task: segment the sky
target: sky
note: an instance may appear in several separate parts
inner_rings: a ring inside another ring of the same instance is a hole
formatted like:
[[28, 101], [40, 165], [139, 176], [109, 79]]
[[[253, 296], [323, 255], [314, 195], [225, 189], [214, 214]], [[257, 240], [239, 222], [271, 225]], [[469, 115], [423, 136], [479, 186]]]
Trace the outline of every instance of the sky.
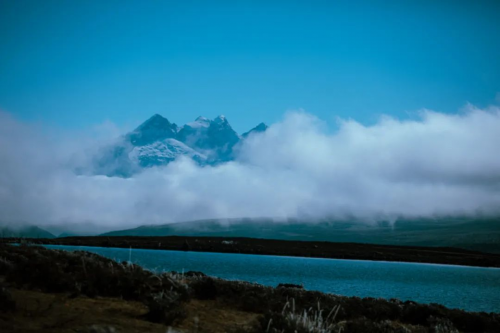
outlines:
[[[208, 1], [0, 1], [0, 173], [0, 225], [58, 225], [103, 231], [137, 226], [213, 218], [260, 217], [318, 219], [353, 219], [369, 223], [403, 218], [500, 217], [500, 26], [498, 1]], [[107, 147], [129, 147], [121, 135], [158, 113], [181, 126], [201, 115], [212, 118], [223, 113], [237, 132], [243, 133], [263, 121], [270, 126], [265, 132], [254, 134], [237, 144], [233, 161], [203, 167], [182, 156], [165, 166], [141, 169], [127, 178], [95, 172], [98, 158]]]
[[0, 109], [21, 120], [77, 131], [109, 120], [125, 131], [133, 128], [156, 112], [181, 125], [201, 115], [212, 118], [224, 113], [237, 132], [242, 133], [262, 121], [269, 124], [279, 121], [287, 110], [303, 109], [327, 122], [334, 122], [337, 117], [354, 119], [364, 124], [375, 124], [382, 114], [404, 119], [423, 108], [455, 114], [468, 102], [481, 107], [494, 103], [500, 88], [500, 26], [498, 18], [500, 1], [156, 1], [2, 1], [0, 6]]

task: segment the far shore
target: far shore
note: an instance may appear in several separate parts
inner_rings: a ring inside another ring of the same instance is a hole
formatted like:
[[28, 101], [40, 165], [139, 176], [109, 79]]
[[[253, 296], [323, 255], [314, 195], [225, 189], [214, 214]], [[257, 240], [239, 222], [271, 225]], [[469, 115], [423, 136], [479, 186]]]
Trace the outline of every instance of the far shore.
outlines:
[[[500, 254], [493, 254], [467, 250], [458, 248], [380, 245], [370, 244], [305, 241], [294, 241], [248, 238], [222, 237], [198, 237], [176, 236], [144, 237], [134, 236], [93, 236], [89, 237], [70, 237], [50, 239], [22, 239], [22, 241], [38, 244], [128, 248], [164, 250], [174, 250], [204, 252], [233, 253], [264, 255], [324, 258], [401, 262], [438, 264], [500, 268]], [[0, 242], [21, 242], [20, 238], [2, 238]]]

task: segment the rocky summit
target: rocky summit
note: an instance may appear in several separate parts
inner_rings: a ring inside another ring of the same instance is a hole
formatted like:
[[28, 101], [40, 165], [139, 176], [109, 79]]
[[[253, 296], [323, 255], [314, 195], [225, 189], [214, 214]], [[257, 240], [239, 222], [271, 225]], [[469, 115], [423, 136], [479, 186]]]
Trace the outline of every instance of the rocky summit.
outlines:
[[131, 132], [119, 138], [115, 144], [102, 148], [95, 160], [94, 173], [112, 176], [121, 176], [128, 177], [145, 168], [165, 165], [182, 156], [188, 157], [200, 165], [215, 165], [235, 159], [234, 149], [241, 141], [253, 134], [263, 132], [267, 129], [267, 125], [261, 123], [249, 131], [241, 135], [235, 132], [225, 116], [221, 115], [212, 120], [200, 116], [193, 121], [180, 127], [159, 114], [155, 114]]

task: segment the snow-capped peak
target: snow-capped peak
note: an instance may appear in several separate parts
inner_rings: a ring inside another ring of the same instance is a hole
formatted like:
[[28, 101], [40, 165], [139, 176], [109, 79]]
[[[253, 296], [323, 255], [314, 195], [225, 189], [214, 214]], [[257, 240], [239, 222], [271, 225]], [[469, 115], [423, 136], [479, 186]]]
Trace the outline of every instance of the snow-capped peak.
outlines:
[[224, 115], [220, 115], [214, 119], [214, 122], [217, 123], [223, 123], [227, 122], [227, 120], [225, 116]]
[[233, 147], [250, 133], [266, 131], [267, 126], [261, 123], [250, 131], [240, 136], [234, 131], [224, 115], [220, 115], [212, 120], [201, 116], [180, 128], [159, 114], [155, 114], [134, 130], [122, 137], [123, 141], [108, 149], [103, 150], [103, 154], [97, 158], [97, 167], [108, 175], [114, 175], [129, 176], [138, 171], [142, 167], [148, 167], [166, 165], [180, 156], [190, 157], [197, 163], [201, 165], [213, 165], [234, 160]]
[[200, 116], [196, 118], [195, 121], [203, 122], [207, 122], [211, 121], [207, 118], [202, 116]]
[[172, 138], [176, 136], [178, 129], [176, 124], [171, 123], [165, 118], [159, 114], [155, 114], [139, 126], [132, 132], [128, 134], [128, 138], [133, 145], [145, 145], [156, 141], [161, 140], [168, 138]]
[[192, 128], [209, 127], [210, 125], [210, 120], [207, 118], [200, 116], [196, 118], [194, 122], [191, 122], [187, 124], [186, 125]]

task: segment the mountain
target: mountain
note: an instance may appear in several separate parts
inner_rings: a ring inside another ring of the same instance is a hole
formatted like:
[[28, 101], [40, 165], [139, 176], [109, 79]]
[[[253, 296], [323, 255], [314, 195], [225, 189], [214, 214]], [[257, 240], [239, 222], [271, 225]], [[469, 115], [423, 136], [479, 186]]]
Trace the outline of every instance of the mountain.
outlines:
[[207, 133], [212, 121], [204, 117], [199, 116], [194, 122], [186, 123], [179, 131], [177, 138], [180, 141], [190, 146], [192, 146], [205, 149], [209, 147], [205, 143], [209, 137]]
[[246, 138], [251, 134], [264, 132], [266, 131], [268, 127], [266, 124], [262, 123], [261, 123], [249, 131], [243, 134], [242, 133], [242, 138]]
[[11, 237], [20, 238], [55, 238], [55, 236], [49, 232], [40, 228], [36, 226], [14, 227], [15, 228], [3, 226], [5, 227], [0, 226], [0, 237], [3, 238]]
[[148, 119], [132, 132], [126, 135], [127, 140], [134, 146], [142, 146], [167, 139], [176, 137], [178, 132], [178, 128], [176, 124], [172, 124], [165, 118], [158, 114], [156, 114]]
[[263, 123], [240, 136], [233, 129], [225, 116], [221, 115], [212, 120], [201, 116], [191, 122], [179, 127], [159, 114], [155, 114], [131, 132], [118, 139], [114, 144], [101, 148], [94, 160], [94, 173], [115, 176], [129, 177], [145, 168], [165, 165], [182, 156], [190, 158], [200, 165], [214, 165], [235, 159], [233, 148], [243, 140], [251, 133], [258, 133], [266, 130], [267, 126]]
[[219, 116], [212, 121], [208, 129], [208, 138], [207, 143], [210, 149], [214, 150], [219, 161], [228, 161], [233, 158], [232, 154], [232, 150], [235, 145], [239, 142], [240, 138], [236, 132], [232, 129], [227, 120], [224, 116]]
[[179, 141], [174, 139], [167, 139], [162, 141], [156, 141], [150, 144], [141, 146], [136, 146], [129, 152], [128, 156], [131, 160], [137, 162], [142, 167], [148, 167], [167, 164], [182, 155], [187, 156], [191, 158], [200, 164], [204, 164], [207, 159], [207, 157]]
[[178, 140], [198, 151], [205, 152], [208, 154], [210, 162], [215, 163], [226, 161], [232, 159], [232, 148], [239, 142], [240, 138], [237, 133], [233, 130], [228, 121], [225, 117], [221, 115], [212, 120], [202, 117], [198, 117], [194, 122], [184, 125], [180, 130], [177, 137]]
[[239, 219], [207, 220], [177, 223], [164, 225], [144, 226], [132, 229], [110, 232], [102, 235], [109, 236], [190, 236], [201, 237], [205, 236], [242, 237], [289, 240], [325, 241], [395, 245], [428, 246], [445, 246], [456, 247], [487, 252], [500, 253], [500, 221], [496, 219], [451, 218], [400, 220], [393, 223], [386, 222], [372, 223], [345, 221], [312, 221], [308, 222], [294, 219], [282, 221], [263, 218], [259, 219]]

